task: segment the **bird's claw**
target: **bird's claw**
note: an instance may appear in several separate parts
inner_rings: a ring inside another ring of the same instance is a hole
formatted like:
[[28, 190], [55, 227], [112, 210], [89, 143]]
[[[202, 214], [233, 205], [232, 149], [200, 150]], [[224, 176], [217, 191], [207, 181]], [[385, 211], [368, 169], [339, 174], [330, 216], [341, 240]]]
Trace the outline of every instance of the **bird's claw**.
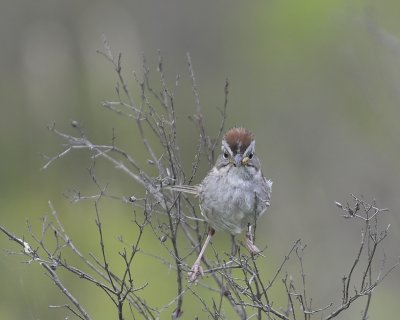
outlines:
[[197, 283], [198, 279], [204, 276], [204, 272], [202, 266], [201, 268], [200, 264], [195, 263], [192, 267], [190, 271], [188, 273], [188, 282], [193, 283]]
[[261, 250], [255, 245], [253, 241], [252, 236], [250, 233], [246, 233], [245, 241], [245, 245], [248, 250], [252, 253], [256, 255], [260, 254], [261, 252]]

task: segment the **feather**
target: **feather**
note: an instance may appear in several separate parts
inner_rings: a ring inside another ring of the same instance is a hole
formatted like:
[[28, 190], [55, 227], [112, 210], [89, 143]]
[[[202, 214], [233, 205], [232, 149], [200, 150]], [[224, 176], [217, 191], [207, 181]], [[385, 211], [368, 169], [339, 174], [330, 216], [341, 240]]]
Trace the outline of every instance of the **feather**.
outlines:
[[174, 185], [176, 186], [171, 186], [167, 188], [171, 190], [186, 193], [196, 195], [198, 196], [200, 191], [200, 185], [192, 185], [194, 186], [188, 185]]
[[227, 131], [224, 137], [225, 142], [228, 144], [231, 150], [234, 154], [239, 154], [237, 153], [243, 154], [249, 146], [254, 139], [254, 137], [252, 133], [248, 130], [244, 128], [240, 127], [234, 127]]

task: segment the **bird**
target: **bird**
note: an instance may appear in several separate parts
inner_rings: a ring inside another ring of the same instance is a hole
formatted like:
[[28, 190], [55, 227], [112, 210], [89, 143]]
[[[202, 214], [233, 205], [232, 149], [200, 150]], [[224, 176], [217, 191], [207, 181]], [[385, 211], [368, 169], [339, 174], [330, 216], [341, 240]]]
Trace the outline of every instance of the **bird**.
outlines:
[[196, 260], [188, 273], [188, 282], [197, 282], [200, 277], [204, 276], [204, 272], [201, 266], [201, 260], [212, 237], [216, 231], [225, 231], [233, 235], [241, 234], [243, 229], [247, 228], [245, 245], [250, 252], [258, 255], [260, 251], [254, 243], [252, 229], [260, 215], [264, 213], [270, 205], [270, 200], [272, 181], [264, 177], [259, 160], [255, 153], [255, 137], [247, 128], [237, 126], [230, 129], [224, 134], [221, 144], [221, 153], [218, 157], [215, 164], [200, 184], [191, 186], [179, 185], [172, 186], [172, 190], [193, 194], [199, 198], [199, 205], [201, 213], [208, 224], [208, 233], [205, 241]]

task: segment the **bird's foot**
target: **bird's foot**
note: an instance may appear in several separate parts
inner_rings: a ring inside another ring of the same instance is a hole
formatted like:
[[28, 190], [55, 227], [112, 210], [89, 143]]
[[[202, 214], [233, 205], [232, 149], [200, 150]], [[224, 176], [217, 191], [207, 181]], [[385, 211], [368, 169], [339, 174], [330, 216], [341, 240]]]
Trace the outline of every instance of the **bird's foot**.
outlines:
[[197, 283], [198, 279], [204, 276], [204, 272], [202, 267], [201, 267], [199, 263], [195, 263], [192, 267], [190, 271], [188, 273], [188, 282], [193, 283]]
[[248, 250], [252, 253], [256, 255], [260, 254], [261, 252], [261, 250], [254, 244], [252, 235], [250, 234], [252, 233], [247, 232], [246, 234], [245, 241], [245, 245]]

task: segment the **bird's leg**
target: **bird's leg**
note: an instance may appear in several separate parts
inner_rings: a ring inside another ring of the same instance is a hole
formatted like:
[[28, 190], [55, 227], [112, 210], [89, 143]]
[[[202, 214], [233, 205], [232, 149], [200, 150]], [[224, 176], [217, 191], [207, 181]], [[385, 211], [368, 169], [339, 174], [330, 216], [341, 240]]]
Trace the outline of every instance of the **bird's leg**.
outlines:
[[194, 282], [198, 280], [198, 278], [203, 276], [204, 272], [201, 266], [200, 267], [201, 260], [203, 256], [207, 246], [209, 243], [215, 231], [213, 228], [209, 227], [209, 229], [207, 237], [196, 260], [193, 265], [191, 269], [188, 273], [188, 281], [190, 282]]
[[235, 235], [231, 235], [231, 256], [235, 256], [237, 252], [239, 247], [238, 246], [236, 243], [235, 239]]
[[262, 251], [254, 244], [253, 240], [253, 236], [251, 224], [249, 222], [248, 227], [248, 229], [246, 235], [245, 245], [248, 250], [252, 253], [254, 254], [258, 254]]

